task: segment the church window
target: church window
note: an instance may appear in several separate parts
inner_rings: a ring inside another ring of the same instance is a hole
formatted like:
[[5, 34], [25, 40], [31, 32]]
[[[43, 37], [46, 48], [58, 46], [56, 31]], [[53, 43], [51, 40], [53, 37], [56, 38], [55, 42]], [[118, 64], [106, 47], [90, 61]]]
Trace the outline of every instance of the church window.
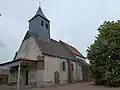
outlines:
[[63, 71], [65, 71], [66, 67], [65, 62], [62, 63]]
[[46, 27], [48, 30], [48, 24], [46, 22]]
[[44, 26], [44, 22], [42, 20], [41, 22], [41, 26]]

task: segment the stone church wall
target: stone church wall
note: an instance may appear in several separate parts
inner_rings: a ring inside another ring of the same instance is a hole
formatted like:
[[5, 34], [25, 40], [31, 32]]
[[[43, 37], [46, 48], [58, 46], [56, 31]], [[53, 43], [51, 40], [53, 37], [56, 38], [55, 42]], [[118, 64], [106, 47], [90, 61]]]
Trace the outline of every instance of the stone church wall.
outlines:
[[29, 67], [28, 74], [28, 85], [32, 85], [32, 86], [36, 85], [36, 81], [37, 71], [35, 66], [31, 66], [33, 67]]
[[[76, 56], [76, 58], [82, 61], [83, 60], [86, 64], [84, 64], [80, 66], [79, 64], [78, 69], [77, 71], [79, 71], [79, 73], [77, 73], [78, 75], [79, 76], [79, 74], [80, 74], [80, 80], [82, 80], [82, 81], [88, 81], [89, 78], [89, 66], [87, 65], [87, 63], [86, 63], [86, 59], [82, 58], [78, 56]], [[81, 73], [80, 73], [81, 72]], [[78, 77], [79, 78], [79, 77]]]
[[[68, 67], [67, 60], [65, 59], [63, 59], [55, 57], [49, 56], [45, 56], [45, 66], [44, 75], [44, 79], [45, 83], [50, 84], [48, 83], [52, 84], [56, 83], [55, 82], [54, 78], [55, 80], [55, 75], [54, 75], [56, 71], [59, 72], [59, 77], [60, 75], [59, 80], [60, 80], [59, 84], [63, 84], [68, 83]], [[73, 75], [75, 80], [76, 80], [76, 69], [75, 62], [70, 62], [73, 63], [74, 69]], [[65, 62], [65, 67], [66, 67], [64, 71], [63, 72], [63, 68], [62, 63]]]
[[74, 83], [76, 80], [76, 62], [71, 61], [71, 62], [73, 65], [74, 70], [73, 68], [73, 73]]
[[76, 81], [79, 81], [77, 82], [82, 81], [83, 81], [83, 77], [82, 70], [82, 66], [80, 66], [77, 62], [76, 65]]
[[24, 41], [23, 42], [20, 47], [19, 52], [18, 50], [18, 54], [16, 58], [16, 59], [19, 58], [29, 58], [33, 60], [37, 60], [37, 55], [41, 55], [41, 53], [34, 39], [32, 37]]

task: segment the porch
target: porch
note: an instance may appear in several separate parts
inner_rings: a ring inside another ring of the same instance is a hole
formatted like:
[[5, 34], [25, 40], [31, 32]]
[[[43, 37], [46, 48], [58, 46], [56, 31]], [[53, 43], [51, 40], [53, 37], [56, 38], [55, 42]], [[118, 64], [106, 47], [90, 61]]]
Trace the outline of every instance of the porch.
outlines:
[[17, 88], [25, 86], [30, 86], [28, 85], [35, 86], [36, 84], [36, 74], [37, 70], [36, 72], [37, 68], [37, 61], [35, 60], [22, 59], [18, 59], [18, 60], [13, 61], [2, 64], [0, 64], [0, 67], [7, 67], [7, 68], [9, 71], [8, 81], [7, 85], [10, 86], [16, 87], [17, 85]]
[[18, 61], [20, 62], [16, 65], [10, 67], [9, 75], [8, 80], [8, 84], [11, 85], [17, 85], [19, 83], [20, 86], [25, 86], [32, 85], [32, 86], [36, 85], [36, 62], [26, 61]]

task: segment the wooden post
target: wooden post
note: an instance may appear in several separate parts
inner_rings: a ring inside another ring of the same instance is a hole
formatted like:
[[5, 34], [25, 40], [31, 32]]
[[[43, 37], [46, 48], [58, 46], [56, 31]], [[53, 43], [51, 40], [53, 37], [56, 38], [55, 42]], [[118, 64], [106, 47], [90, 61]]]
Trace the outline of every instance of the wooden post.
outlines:
[[18, 77], [17, 86], [17, 90], [20, 90], [20, 70], [21, 66], [20, 68], [20, 63], [19, 61], [18, 73]]

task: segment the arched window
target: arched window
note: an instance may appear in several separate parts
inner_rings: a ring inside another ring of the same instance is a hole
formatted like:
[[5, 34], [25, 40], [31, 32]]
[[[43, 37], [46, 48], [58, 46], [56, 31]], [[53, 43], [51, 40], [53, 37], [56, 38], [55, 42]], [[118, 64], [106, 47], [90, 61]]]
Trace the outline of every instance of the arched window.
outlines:
[[65, 60], [62, 64], [63, 70], [64, 72], [66, 68]]

